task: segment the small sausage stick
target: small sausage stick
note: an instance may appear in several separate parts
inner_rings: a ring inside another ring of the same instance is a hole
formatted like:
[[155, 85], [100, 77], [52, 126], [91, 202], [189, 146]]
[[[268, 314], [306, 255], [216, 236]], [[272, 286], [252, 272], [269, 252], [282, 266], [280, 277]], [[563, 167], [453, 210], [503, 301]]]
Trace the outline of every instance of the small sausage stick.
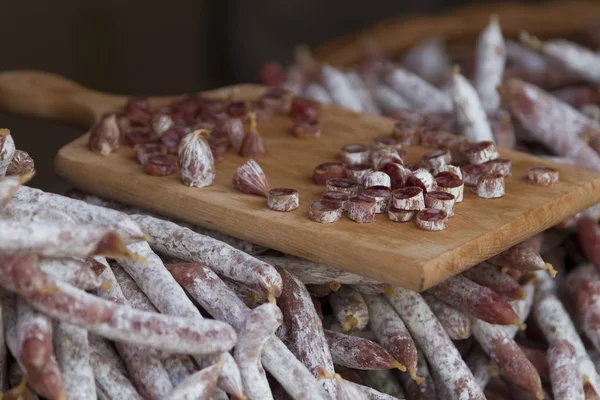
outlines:
[[39, 313], [18, 298], [16, 304], [16, 352], [15, 357], [28, 376], [30, 384], [35, 391], [46, 397], [60, 399], [65, 398], [65, 390], [62, 375], [54, 354], [54, 350], [52, 342], [52, 324], [48, 317]]
[[598, 315], [600, 315], [600, 306], [598, 303], [598, 299], [600, 299], [600, 281], [596, 279], [588, 281], [581, 281], [576, 287], [576, 306], [582, 328], [585, 334], [592, 343], [595, 349], [600, 349], [600, 331], [598, 322]]
[[124, 213], [88, 204], [82, 201], [73, 199], [31, 188], [25, 186], [21, 186], [15, 195], [13, 202], [18, 203], [23, 203], [29, 205], [39, 205], [44, 208], [61, 211], [67, 214], [80, 224], [95, 224], [107, 226], [115, 229], [121, 238], [127, 243], [143, 240], [147, 237], [137, 224], [129, 217]]
[[[393, 370], [366, 370], [360, 372], [365, 385], [385, 394], [401, 399], [407, 398], [404, 391], [398, 380]], [[411, 382], [415, 381], [410, 380]], [[357, 383], [361, 382], [354, 382]]]
[[94, 372], [95, 382], [105, 396], [110, 400], [126, 399], [137, 400], [143, 400], [143, 397], [139, 394], [130, 381], [101, 354], [93, 347], [90, 354], [90, 363]]
[[275, 332], [282, 323], [282, 314], [278, 307], [271, 303], [267, 303], [257, 307], [253, 311], [248, 314], [243, 328], [239, 333], [239, 339], [234, 351], [234, 357], [239, 366], [244, 384], [244, 394], [251, 400], [263, 400], [273, 399], [271, 392], [260, 358], [264, 344]]
[[167, 400], [211, 400], [214, 392], [215, 392], [218, 378], [222, 367], [222, 361], [218, 361], [217, 363], [209, 367], [203, 369], [191, 375], [187, 378], [171, 392], [167, 398]]
[[[327, 343], [320, 320], [317, 314], [308, 291], [301, 281], [282, 267], [276, 267], [282, 278], [283, 284], [282, 293], [278, 301], [283, 314], [283, 319], [288, 330], [288, 345], [296, 357], [306, 365], [313, 375], [317, 376], [317, 367], [321, 367], [329, 373], [334, 373], [333, 361]], [[332, 382], [324, 381], [322, 383], [327, 392], [335, 398], [336, 389]]]
[[600, 125], [586, 117], [573, 108], [533, 85], [516, 79], [510, 79], [504, 83], [502, 91], [502, 99], [512, 113], [526, 130], [530, 133], [532, 138], [541, 142], [558, 155], [567, 157], [576, 160], [581, 166], [594, 170], [599, 170], [600, 156], [588, 144], [585, 140], [596, 137], [600, 134]]
[[325, 330], [325, 335], [334, 363], [345, 367], [364, 370], [373, 369], [389, 369], [402, 367], [392, 356], [391, 354], [378, 344], [367, 339], [356, 336], [352, 336], [337, 332]]
[[586, 216], [580, 218], [577, 224], [577, 229], [579, 242], [583, 248], [584, 252], [590, 261], [600, 270], [600, 227], [596, 221], [593, 218]]
[[283, 267], [301, 280], [305, 285], [310, 284], [328, 284], [334, 282], [340, 284], [379, 284], [375, 280], [322, 264], [320, 264], [300, 258], [291, 256], [280, 257], [274, 256], [258, 256], [259, 259], [271, 265], [279, 265]]
[[383, 115], [391, 116], [396, 111], [402, 109], [410, 109], [411, 107], [410, 103], [388, 85], [384, 84], [378, 84], [373, 90], [372, 96], [373, 96], [375, 102], [382, 112]]
[[125, 257], [136, 258], [134, 254], [128, 251], [118, 235], [109, 228], [91, 225], [82, 225], [57, 221], [51, 222], [22, 222], [11, 220], [0, 221], [0, 252], [7, 254], [36, 254], [48, 257], [85, 257], [95, 255], [106, 255], [115, 258], [121, 258]]
[[65, 387], [65, 391], [68, 399], [85, 399], [96, 400], [96, 388], [93, 370], [90, 364], [90, 347], [88, 341], [87, 330], [69, 324], [61, 323], [55, 324], [54, 346], [58, 363], [62, 372]]
[[[133, 308], [149, 312], [158, 312], [154, 306], [129, 275], [119, 266], [113, 265], [112, 268], [106, 267], [108, 271], [112, 271], [118, 285], [114, 285], [113, 279], [107, 279], [111, 284], [111, 289], [104, 293], [120, 289], [124, 297]], [[175, 387], [188, 376], [196, 370], [192, 360], [188, 356], [180, 355], [167, 355], [163, 357], [162, 361], [171, 381], [172, 385]], [[153, 375], [156, 383], [157, 381], [156, 376], [162, 373], [159, 371]]]
[[304, 90], [304, 96], [309, 99], [316, 101], [320, 103], [335, 103], [331, 97], [330, 93], [322, 85], [313, 82], [308, 85]]
[[533, 184], [539, 186], [551, 186], [559, 181], [559, 172], [553, 168], [537, 167], [538, 168], [533, 168], [528, 171], [528, 180]]
[[352, 88], [350, 81], [344, 73], [328, 65], [323, 65], [321, 72], [321, 81], [323, 85], [331, 95], [333, 100], [336, 104], [354, 111], [361, 112], [363, 111], [363, 107], [360, 98]]
[[448, 335], [453, 340], [463, 340], [469, 338], [471, 335], [471, 330], [472, 326], [471, 319], [464, 314], [447, 304], [438, 299], [434, 296], [428, 293], [424, 293], [423, 297], [436, 316]]
[[[144, 255], [147, 260], [147, 264], [136, 262], [124, 262], [120, 263], [127, 273], [131, 276], [157, 309], [166, 314], [198, 320], [202, 319], [201, 314], [185, 294], [184, 290], [176, 282], [166, 269], [162, 261], [152, 250], [146, 241], [129, 245], [132, 250]], [[223, 358], [222, 379], [218, 386], [235, 395], [241, 394], [242, 386], [238, 369], [230, 354], [225, 354]], [[197, 359], [200, 364], [207, 362], [211, 363], [215, 361], [211, 355], [208, 360], [201, 358]]]
[[139, 223], [150, 236], [152, 240], [152, 246], [159, 252], [179, 259], [203, 263], [212, 268], [220, 274], [249, 286], [266, 296], [278, 297], [281, 292], [281, 278], [273, 267], [228, 245], [206, 236], [194, 232], [171, 222], [144, 215], [132, 215], [133, 219]]
[[476, 141], [493, 141], [494, 139], [490, 125], [484, 108], [475, 89], [468, 81], [465, 77], [460, 74], [458, 67], [454, 67], [452, 74], [452, 97], [454, 105], [454, 110], [459, 128], [460, 132], [468, 139]]
[[109, 363], [123, 375], [129, 379], [130, 379], [130, 376], [126, 366], [123, 360], [118, 353], [115, 347], [113, 342], [88, 332], [88, 342], [90, 347], [90, 351], [93, 349], [103, 356]]
[[412, 379], [420, 383], [422, 379], [417, 374], [417, 351], [414, 343], [404, 323], [384, 297], [371, 295], [365, 295], [363, 296], [368, 307], [371, 327], [377, 338], [377, 340], [400, 364], [396, 367], [402, 370], [408, 370]]
[[600, 56], [594, 52], [584, 47], [570, 41], [563, 39], [556, 39], [543, 42], [536, 38], [528, 35], [521, 35], [522, 41], [529, 46], [538, 50], [561, 63], [568, 69], [576, 73], [588, 81], [596, 84], [600, 84], [600, 74], [598, 70], [600, 67]]
[[15, 151], [15, 144], [9, 130], [4, 128], [0, 130], [0, 177], [5, 176], [13, 158]]
[[525, 355], [538, 372], [543, 383], [550, 383], [549, 367], [546, 352], [547, 351], [536, 348], [528, 347], [524, 345], [520, 344], [519, 346]]
[[476, 400], [485, 400], [482, 390], [478, 387], [472, 374], [464, 362], [460, 354], [447, 335], [439, 322], [424, 300], [418, 293], [398, 287], [393, 287], [398, 296], [385, 295], [396, 311], [405, 322], [411, 334], [425, 355], [440, 386], [450, 399], [455, 400], [463, 399]]
[[474, 85], [481, 100], [483, 107], [487, 110], [495, 110], [499, 108], [500, 104], [500, 98], [496, 88], [501, 85], [506, 61], [506, 48], [497, 15], [492, 16], [488, 25], [478, 38], [475, 51], [474, 79]]
[[501, 267], [509, 268], [524, 272], [528, 272], [542, 270], [548, 270], [551, 276], [555, 276], [556, 272], [550, 263], [545, 263], [539, 253], [540, 245], [535, 237], [526, 240], [489, 259], [488, 262]]
[[408, 101], [413, 107], [427, 111], [448, 111], [452, 109], [452, 101], [446, 94], [428, 83], [417, 75], [401, 68], [395, 68], [390, 66], [386, 72], [385, 80], [398, 94]]
[[473, 334], [486, 353], [499, 366], [501, 375], [508, 381], [524, 389], [538, 398], [543, 398], [543, 393], [541, 385], [541, 381], [536, 369], [527, 358], [518, 345], [507, 334], [499, 325], [492, 325], [480, 320], [473, 321]]
[[536, 296], [532, 312], [535, 319], [549, 344], [558, 339], [568, 341], [575, 349], [579, 370], [583, 379], [588, 381], [597, 393], [600, 393], [600, 378], [591, 359], [586, 350], [568, 313], [559, 299], [554, 294], [547, 292], [539, 292]]
[[19, 150], [15, 150], [13, 157], [9, 166], [6, 172], [6, 176], [13, 176], [17, 175], [21, 176], [29, 174], [35, 172], [35, 165], [33, 160], [27, 152]]
[[[184, 352], [192, 354], [210, 354], [215, 352], [229, 350], [235, 344], [236, 336], [230, 326], [218, 321], [200, 321], [139, 311], [101, 299], [59, 281], [55, 281], [36, 269], [36, 258], [31, 256], [1, 256], [1, 263], [0, 285], [9, 290], [20, 294], [29, 304], [51, 317], [63, 322], [70, 323], [111, 339], [172, 352]], [[219, 337], [218, 342], [211, 338]]]
[[[182, 287], [209, 313], [216, 318], [228, 322], [238, 331], [242, 329], [246, 316], [249, 312], [249, 308], [236, 295], [213, 271], [201, 264], [167, 264], [167, 268]], [[263, 346], [262, 361], [263, 365], [293, 398], [325, 400], [330, 398], [308, 369], [297, 359], [293, 355], [279, 338], [272, 336]]]
[[178, 149], [178, 162], [182, 182], [186, 185], [192, 187], [204, 187], [212, 185], [216, 175], [213, 156], [210, 148], [206, 140], [208, 136], [208, 131], [204, 130], [197, 130], [188, 134], [182, 139]]
[[483, 390], [485, 389], [490, 379], [490, 360], [488, 356], [478, 344], [475, 344], [465, 359], [466, 364], [472, 373], [478, 386]]
[[585, 396], [583, 387], [584, 383], [577, 364], [577, 359], [575, 350], [572, 344], [565, 340], [556, 339], [552, 342], [548, 350], [548, 364], [550, 368], [550, 378], [553, 394], [556, 399], [563, 399], [584, 400]]
[[516, 300], [523, 299], [525, 295], [525, 292], [517, 280], [508, 274], [499, 272], [501, 271], [496, 267], [486, 263], [482, 263], [464, 272], [463, 275], [467, 278], [480, 285], [488, 287], [508, 300]]
[[11, 200], [18, 189], [21, 185], [31, 178], [31, 174], [21, 176], [12, 176], [0, 177], [0, 209], [6, 206], [7, 203]]
[[86, 260], [78, 259], [53, 259], [45, 258], [39, 260], [38, 268], [43, 272], [53, 279], [60, 280], [71, 285], [83, 290], [94, 290], [100, 288], [102, 283], [90, 267], [91, 259]]
[[445, 48], [444, 38], [439, 37], [431, 37], [420, 41], [409, 49], [402, 58], [401, 62], [404, 67], [417, 74], [432, 84], [439, 84], [445, 80], [450, 69], [450, 60]]
[[490, 289], [479, 285], [472, 281], [462, 276], [455, 276], [430, 289], [429, 292], [439, 299], [449, 304], [460, 311], [461, 311], [492, 324], [505, 325], [520, 324], [519, 318], [510, 305], [499, 295], [494, 292]]
[[363, 330], [369, 321], [369, 316], [366, 304], [361, 294], [347, 287], [342, 287], [331, 295], [329, 299], [334, 314], [337, 320], [345, 331], [352, 330]]
[[268, 197], [267, 204], [270, 209], [277, 211], [285, 211], [283, 212], [291, 211], [299, 207], [299, 194], [298, 190], [290, 188], [277, 188], [271, 189], [268, 193]]
[[417, 374], [423, 378], [423, 382], [419, 384], [413, 380], [405, 373], [401, 373], [399, 379], [407, 394], [406, 399], [423, 400], [438, 400], [438, 394], [435, 385], [434, 379], [430, 372], [423, 352], [419, 350], [417, 354]]
[[362, 106], [362, 112], [372, 114], [379, 115], [381, 113], [372, 96], [365, 82], [358, 73], [354, 72], [346, 72], [346, 77], [351, 87], [356, 94], [360, 101]]

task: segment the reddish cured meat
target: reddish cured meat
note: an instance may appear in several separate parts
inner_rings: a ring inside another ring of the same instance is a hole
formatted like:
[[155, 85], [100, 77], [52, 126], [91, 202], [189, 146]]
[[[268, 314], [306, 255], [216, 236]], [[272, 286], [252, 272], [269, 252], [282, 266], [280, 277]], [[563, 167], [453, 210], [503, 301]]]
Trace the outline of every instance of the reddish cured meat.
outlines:
[[315, 168], [313, 175], [313, 181], [318, 185], [325, 185], [329, 179], [340, 178], [346, 178], [347, 174], [343, 163], [339, 162], [328, 162], [317, 165]]
[[292, 132], [295, 137], [304, 138], [316, 138], [321, 136], [321, 126], [319, 120], [295, 119], [294, 124], [292, 128]]
[[506, 111], [501, 109], [487, 115], [496, 145], [500, 148], [514, 148], [516, 143], [516, 136], [515, 131], [510, 114]]
[[340, 151], [340, 157], [343, 162], [349, 165], [363, 164], [367, 164], [370, 159], [370, 153], [369, 149], [365, 146], [358, 144], [350, 144], [342, 147]]
[[456, 139], [456, 135], [444, 130], [436, 128], [428, 128], [423, 131], [421, 138], [421, 146], [435, 148], [439, 148], [448, 147], [448, 143], [449, 143]]
[[490, 164], [472, 164], [470, 165], [462, 166], [461, 169], [463, 177], [464, 184], [468, 186], [476, 186], [478, 182], [481, 177], [487, 175], [490, 171]]
[[327, 180], [326, 185], [326, 190], [329, 192], [341, 192], [345, 193], [349, 195], [353, 195], [358, 194], [361, 187], [361, 185], [357, 183], [350, 179], [344, 178], [335, 178]]
[[255, 161], [251, 159], [238, 168], [233, 178], [233, 185], [239, 190], [245, 193], [259, 195], [259, 196], [268, 197], [268, 193], [270, 189], [266, 176], [259, 164]]
[[351, 195], [343, 192], [335, 191], [327, 191], [322, 194], [321, 198], [321, 202], [326, 203], [330, 203], [341, 207], [342, 211], [347, 211], [348, 207], [348, 202]]
[[28, 174], [35, 171], [35, 165], [33, 160], [30, 155], [26, 152], [21, 150], [15, 150], [9, 165], [6, 171], [6, 176], [13, 176], [18, 175], [20, 176]]
[[363, 370], [378, 369], [390, 369], [400, 367], [399, 363], [395, 360], [392, 355], [381, 346], [376, 343], [358, 336], [352, 336], [337, 332], [326, 330], [324, 332], [334, 363], [345, 367]]
[[172, 128], [164, 133], [160, 139], [161, 143], [166, 147], [169, 154], [177, 154], [179, 143], [182, 137], [176, 128]]
[[512, 164], [510, 160], [502, 159], [497, 159], [489, 161], [484, 165], [488, 165], [488, 169], [491, 174], [497, 174], [505, 177], [507, 176], [511, 176], [512, 172]]
[[393, 205], [396, 209], [403, 210], [413, 210], [417, 211], [425, 209], [424, 195], [423, 189], [419, 187], [415, 186], [409, 186], [404, 188], [395, 190], [392, 193], [392, 199]]
[[266, 154], [266, 151], [263, 143], [263, 139], [257, 129], [256, 124], [257, 118], [255, 113], [250, 113], [249, 116], [250, 122], [250, 126], [246, 134], [239, 151], [239, 154], [244, 157], [260, 157]]
[[520, 343], [520, 348], [527, 358], [535, 368], [540, 376], [541, 381], [547, 384], [550, 380], [550, 376], [549, 367], [546, 351], [536, 348], [528, 347]]
[[488, 174], [479, 178], [475, 189], [475, 193], [481, 198], [490, 199], [503, 197], [505, 193], [504, 177], [499, 174]]
[[465, 152], [465, 154], [470, 164], [482, 164], [495, 159], [498, 158], [499, 155], [495, 146], [493, 142], [489, 141], [482, 141], [470, 145]]
[[[345, 172], [345, 176], [342, 176], [353, 180], [362, 185], [367, 175], [374, 171], [370, 164], [356, 164], [354, 165], [348, 165], [344, 167]], [[343, 163], [338, 163], [341, 164], [343, 167]]]
[[424, 293], [423, 297], [431, 309], [435, 314], [439, 321], [450, 338], [457, 341], [468, 339], [471, 335], [472, 323], [471, 318], [428, 293]]
[[389, 189], [391, 186], [391, 181], [390, 176], [383, 172], [378, 171], [374, 171], [366, 175], [364, 179], [363, 185], [365, 188], [376, 187], [384, 187]]
[[380, 295], [365, 295], [363, 296], [368, 308], [371, 327], [376, 336], [377, 340], [394, 358], [398, 363], [397, 368], [403, 371], [409, 371], [411, 378], [421, 383], [421, 379], [417, 374], [417, 351], [414, 342], [403, 321], [394, 310], [385, 298]]
[[331, 295], [329, 301], [335, 316], [340, 325], [344, 331], [355, 330], [363, 330], [367, 324], [369, 320], [368, 310], [363, 297], [360, 293], [347, 287], [342, 286], [342, 287]]
[[389, 147], [374, 149], [369, 156], [373, 168], [377, 170], [381, 167], [388, 163], [394, 163], [398, 164], [403, 165], [403, 161], [397, 149]]
[[518, 281], [508, 274], [500, 272], [499, 268], [486, 263], [482, 263], [464, 272], [463, 275], [467, 278], [480, 285], [488, 287], [508, 300], [522, 300], [526, 294]]
[[134, 146], [134, 150], [136, 151], [137, 159], [138, 163], [143, 165], [146, 163], [148, 156], [156, 154], [167, 154], [167, 147], [160, 143], [148, 143], [144, 144], [139, 144]]
[[325, 201], [316, 201], [311, 204], [308, 215], [310, 219], [316, 222], [325, 223], [330, 223], [335, 222], [341, 219], [342, 215], [342, 208], [341, 203], [339, 204], [333, 202]]
[[208, 131], [198, 130], [188, 134], [182, 139], [178, 149], [178, 162], [181, 180], [186, 186], [195, 187], [204, 187], [212, 185], [216, 176], [213, 156], [210, 148], [206, 140], [208, 136]]
[[[283, 284], [283, 290], [278, 302], [283, 314], [283, 319], [288, 331], [287, 337], [290, 348], [299, 360], [303, 362], [314, 375], [318, 376], [318, 367], [323, 368], [328, 374], [334, 374], [334, 368], [332, 359], [323, 330], [321, 322], [312, 303], [311, 297], [303, 284], [293, 275], [281, 267], [276, 267], [282, 278]], [[337, 391], [335, 385], [328, 381], [322, 381], [323, 386], [331, 396], [335, 397]]]
[[509, 304], [499, 295], [494, 292], [490, 289], [480, 285], [462, 276], [456, 276], [445, 281], [430, 289], [430, 292], [439, 299], [451, 305], [457, 309], [491, 324], [504, 325], [520, 325], [520, 321], [518, 316]]
[[418, 227], [424, 230], [433, 231], [440, 231], [446, 229], [448, 226], [448, 216], [447, 212], [443, 210], [427, 208], [418, 212], [416, 216], [416, 223]]
[[456, 173], [452, 172], [441, 172], [436, 175], [435, 179], [436, 183], [436, 190], [441, 191], [447, 192], [455, 195], [456, 203], [462, 201], [463, 197], [463, 193], [464, 185], [462, 180]]
[[559, 181], [559, 172], [553, 168], [541, 167], [531, 168], [528, 172], [528, 180], [533, 184], [539, 186], [551, 186]]
[[402, 144], [400, 144], [392, 137], [386, 136], [382, 136], [384, 137], [379, 137], [372, 140], [371, 143], [371, 148], [376, 149], [387, 148], [391, 148], [396, 150], [400, 150], [402, 148]]
[[154, 176], [167, 176], [172, 175], [176, 173], [178, 168], [177, 167], [178, 162], [176, 156], [169, 154], [154, 154], [147, 157], [146, 162], [143, 167], [144, 172], [149, 175]]
[[215, 163], [220, 162], [224, 160], [225, 154], [229, 146], [229, 140], [227, 137], [221, 138], [216, 138], [213, 136], [209, 136], [206, 140], [209, 146], [211, 154]]
[[430, 172], [423, 168], [419, 168], [406, 177], [404, 184], [406, 186], [417, 186], [422, 188], [425, 193], [435, 189], [436, 182]]
[[284, 69], [280, 63], [273, 61], [267, 61], [261, 65], [258, 71], [258, 75], [259, 83], [269, 86], [281, 86], [285, 81], [285, 73]]
[[266, 91], [261, 97], [262, 103], [267, 107], [281, 113], [289, 113], [291, 105], [293, 94], [292, 92], [286, 89], [282, 88], [271, 88]]
[[91, 130], [88, 142], [88, 147], [91, 151], [99, 153], [104, 156], [109, 154], [118, 149], [121, 137], [119, 127], [117, 123], [116, 115], [114, 114], [105, 115]]
[[535, 237], [533, 237], [522, 242], [487, 260], [492, 264], [522, 271], [533, 271], [547, 269], [551, 275], [555, 274], [551, 264], [545, 263], [539, 253], [540, 249], [540, 244]]
[[586, 143], [585, 139], [592, 139], [600, 136], [600, 125], [554, 97], [535, 86], [512, 78], [504, 83], [502, 91], [503, 100], [507, 105], [511, 112], [529, 132], [533, 138], [541, 142], [557, 154], [577, 160], [584, 167], [595, 170], [599, 170], [600, 158], [597, 153]]
[[384, 213], [388, 211], [388, 207], [390, 200], [390, 188], [383, 186], [370, 186], [365, 189], [362, 194], [365, 196], [370, 197], [374, 199], [376, 204], [376, 213]]
[[580, 218], [577, 224], [577, 229], [580, 243], [589, 260], [600, 270], [600, 227], [596, 221], [593, 218], [585, 216]]
[[385, 296], [398, 314], [406, 324], [411, 336], [425, 355], [435, 378], [437, 390], [441, 393], [439, 399], [460, 400], [464, 399], [475, 400], [483, 400], [485, 397], [455, 346], [447, 335], [443, 328], [420, 294], [400, 287], [394, 287], [396, 296], [386, 294]]
[[[233, 347], [236, 337], [230, 326], [216, 321], [195, 321], [195, 320], [139, 311], [101, 299], [58, 281], [51, 280], [44, 274], [36, 270], [35, 257], [25, 256], [3, 256], [1, 264], [3, 271], [1, 283], [6, 289], [17, 292], [30, 304], [37, 309], [58, 320], [82, 327], [101, 335], [116, 340], [125, 340], [133, 344], [153, 347], [168, 351], [203, 354], [227, 350]], [[42, 290], [44, 288], [54, 288], [51, 292]], [[220, 339], [215, 341], [215, 336]]]
[[455, 196], [449, 193], [442, 191], [434, 191], [426, 193], [424, 198], [425, 202], [425, 207], [428, 208], [443, 210], [447, 213], [448, 217], [452, 217], [454, 214]]
[[378, 170], [385, 173], [390, 176], [390, 185], [392, 190], [398, 189], [403, 187], [405, 179], [411, 172], [408, 168], [400, 164], [390, 162], [383, 165]]
[[405, 145], [419, 145], [421, 142], [421, 138], [422, 130], [421, 125], [413, 122], [407, 121], [398, 121], [394, 126], [392, 130], [392, 137], [396, 140], [398, 144]]
[[291, 211], [299, 207], [299, 194], [298, 190], [290, 188], [273, 188], [268, 193], [268, 197], [267, 204], [270, 209], [277, 211], [285, 211], [283, 212]]
[[451, 155], [449, 150], [445, 149], [440, 149], [427, 153], [421, 157], [421, 162], [424, 167], [431, 171], [435, 174], [440, 171], [442, 167], [443, 167], [451, 162]]
[[125, 106], [125, 110], [130, 120], [135, 123], [140, 125], [149, 126], [151, 118], [151, 114], [150, 105], [148, 99], [139, 97], [137, 98], [129, 98]]
[[398, 222], [407, 222], [411, 220], [414, 216], [416, 213], [416, 211], [410, 210], [401, 210], [396, 208], [392, 205], [391, 205], [388, 210], [388, 217], [391, 221]]
[[303, 97], [297, 96], [293, 96], [290, 109], [290, 116], [295, 119], [295, 118], [318, 119], [320, 115], [320, 104], [317, 102]]
[[497, 88], [502, 82], [503, 75], [507, 56], [507, 52], [499, 22], [498, 17], [494, 15], [490, 18], [490, 22], [478, 38], [475, 51], [474, 78], [474, 85], [480, 98], [484, 108], [494, 110], [500, 106], [500, 99]]
[[376, 202], [373, 198], [363, 195], [354, 195], [349, 199], [348, 212], [348, 217], [352, 220], [359, 223], [367, 223], [375, 221], [376, 209]]
[[151, 143], [158, 141], [159, 137], [155, 133], [148, 129], [144, 128], [137, 128], [129, 131], [126, 137], [130, 145], [134, 146], [138, 144]]
[[186, 400], [190, 399], [201, 400], [210, 400], [215, 392], [219, 375], [223, 366], [223, 362], [220, 359], [218, 362], [191, 375], [179, 384], [168, 396], [168, 400]]
[[535, 368], [527, 358], [515, 341], [508, 335], [502, 327], [479, 320], [475, 320], [473, 324], [473, 334], [489, 357], [497, 364], [500, 370], [500, 374], [509, 382], [523, 388], [531, 394], [539, 398], [543, 398], [543, 392], [540, 378]]

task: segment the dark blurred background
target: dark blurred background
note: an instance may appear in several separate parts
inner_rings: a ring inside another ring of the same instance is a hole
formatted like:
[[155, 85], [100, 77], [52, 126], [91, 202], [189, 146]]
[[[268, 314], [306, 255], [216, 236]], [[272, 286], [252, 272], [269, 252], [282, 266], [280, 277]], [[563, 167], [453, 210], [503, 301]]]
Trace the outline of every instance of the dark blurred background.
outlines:
[[[16, 69], [36, 69], [55, 72], [95, 89], [131, 95], [158, 95], [191, 92], [238, 82], [255, 82], [257, 68], [265, 61], [271, 59], [286, 63], [290, 60], [293, 47], [300, 42], [315, 46], [337, 36], [352, 32], [385, 18], [405, 14], [440, 12], [467, 2], [456, 0], [421, 0], [417, 1], [371, 0], [367, 3], [342, 0], [305, 0], [296, 2], [276, 0], [172, 0], [168, 1], [108, 0], [89, 2], [78, 0], [61, 0], [49, 2], [37, 0], [5, 1], [0, 6], [0, 71]], [[38, 174], [32, 183], [44, 189], [57, 191], [65, 188], [52, 173], [52, 160], [59, 147], [80, 135], [83, 128], [0, 113], [0, 127], [10, 127], [19, 147], [31, 153], [38, 167]]]

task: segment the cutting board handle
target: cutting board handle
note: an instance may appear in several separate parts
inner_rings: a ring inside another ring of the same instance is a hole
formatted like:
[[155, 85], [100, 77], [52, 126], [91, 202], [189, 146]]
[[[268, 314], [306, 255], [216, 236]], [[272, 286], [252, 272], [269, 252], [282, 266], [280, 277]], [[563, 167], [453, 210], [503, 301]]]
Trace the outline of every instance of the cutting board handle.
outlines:
[[98, 120], [104, 111], [122, 109], [125, 101], [125, 97], [92, 90], [56, 74], [39, 71], [8, 71], [0, 73], [0, 110], [31, 116], [56, 120], [88, 127]]

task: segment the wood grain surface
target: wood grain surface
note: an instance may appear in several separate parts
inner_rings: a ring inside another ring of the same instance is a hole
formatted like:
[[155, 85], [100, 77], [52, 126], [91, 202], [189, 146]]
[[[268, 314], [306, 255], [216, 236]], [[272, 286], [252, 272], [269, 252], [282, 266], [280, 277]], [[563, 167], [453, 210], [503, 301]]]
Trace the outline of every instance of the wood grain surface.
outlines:
[[[447, 230], [440, 232], [418, 230], [414, 222], [394, 223], [381, 213], [373, 224], [358, 224], [346, 218], [334, 224], [320, 224], [307, 219], [307, 210], [312, 201], [318, 200], [324, 188], [313, 183], [311, 178], [314, 166], [321, 162], [336, 161], [340, 146], [350, 143], [368, 143], [373, 138], [390, 134], [394, 121], [388, 118], [359, 114], [333, 106], [324, 106], [322, 114], [323, 137], [316, 139], [297, 139], [290, 134], [292, 120], [284, 115], [259, 124], [268, 154], [257, 160], [264, 170], [272, 187], [292, 187], [300, 190], [300, 208], [288, 213], [272, 211], [266, 207], [266, 199], [237, 192], [230, 183], [235, 171], [246, 160], [228, 150], [224, 161], [217, 165], [216, 185], [206, 188], [190, 188], [183, 185], [176, 176], [161, 178], [144, 175], [131, 148], [123, 148], [114, 154], [104, 157], [87, 150], [87, 134], [62, 148], [56, 158], [57, 172], [72, 185], [95, 194], [145, 208], [167, 216], [184, 220], [291, 254], [416, 290], [423, 290], [466, 269], [600, 201], [600, 174], [566, 165], [558, 165], [526, 154], [503, 149], [500, 156], [513, 161], [513, 176], [506, 180], [506, 196], [500, 199], [486, 200], [478, 198], [467, 189], [464, 201], [459, 204]], [[57, 76], [31, 72], [0, 73], [0, 107], [27, 114], [84, 123], [96, 119], [106, 111], [120, 107], [124, 101], [123, 97], [88, 91]], [[528, 169], [537, 166], [550, 166], [560, 171], [561, 181], [553, 187], [539, 187], [529, 184], [525, 178]], [[264, 88], [254, 85], [240, 85], [205, 93], [212, 96], [234, 96], [241, 99], [258, 97]], [[416, 160], [428, 149], [409, 146], [407, 161]], [[15, 98], [37, 97], [30, 92], [34, 89], [46, 93], [35, 102], [16, 101]], [[158, 97], [152, 101], [155, 106], [171, 99]], [[44, 82], [51, 77], [52, 87]], [[5, 97], [10, 91], [12, 100]]]

